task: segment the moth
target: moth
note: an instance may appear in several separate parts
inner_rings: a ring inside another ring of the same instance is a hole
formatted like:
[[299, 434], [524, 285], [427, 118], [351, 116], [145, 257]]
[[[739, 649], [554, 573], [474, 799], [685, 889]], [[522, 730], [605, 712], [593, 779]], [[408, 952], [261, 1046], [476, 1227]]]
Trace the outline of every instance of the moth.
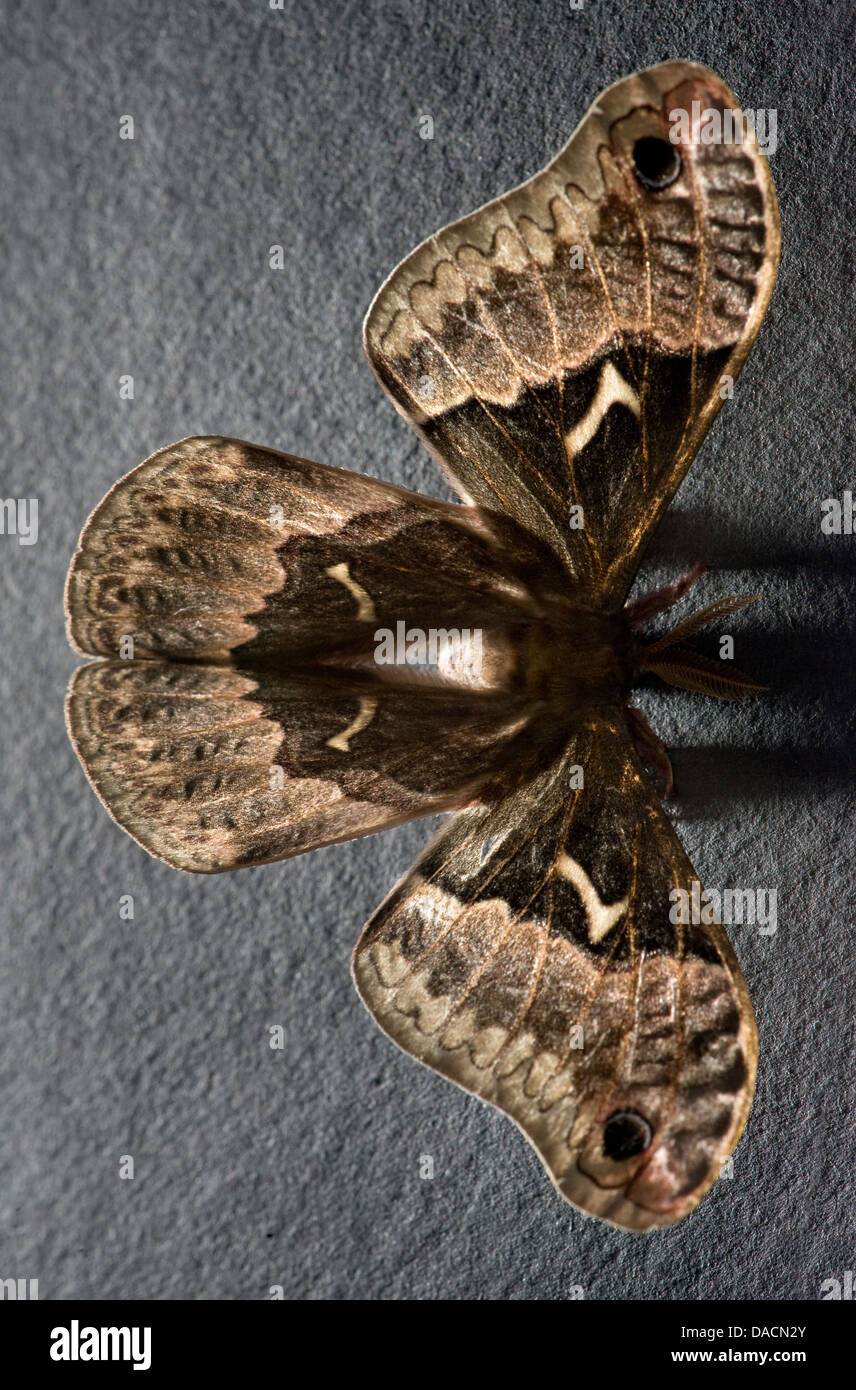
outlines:
[[[626, 601], [643, 552], [756, 338], [772, 289], [779, 255], [779, 216], [770, 171], [749, 127], [740, 143], [708, 143], [687, 130], [675, 141], [674, 111], [739, 111], [733, 94], [711, 70], [671, 61], [623, 79], [600, 95], [556, 160], [524, 184], [429, 238], [400, 264], [380, 289], [365, 319], [364, 347], [383, 388], [454, 482], [462, 503], [438, 502], [376, 480], [228, 438], [192, 438], [159, 451], [116, 484], [86, 523], [66, 586], [69, 639], [79, 653], [100, 659], [77, 668], [66, 700], [69, 734], [91, 784], [115, 820], [146, 850], [180, 869], [210, 873], [267, 863], [434, 813], [455, 813], [366, 925], [352, 957], [356, 988], [383, 1030], [408, 1053], [510, 1115], [535, 1147], [560, 1193], [582, 1210], [632, 1231], [670, 1225], [696, 1206], [738, 1141], [751, 1104], [758, 1046], [751, 1001], [722, 926], [672, 920], [675, 888], [691, 894], [696, 876], [662, 808], [646, 763], [669, 785], [668, 755], [630, 698], [643, 674], [726, 699], [762, 688], [685, 645], [695, 630], [747, 601], [725, 597], [647, 645], [639, 629], [686, 593], [701, 567], [659, 592]], [[479, 632], [479, 667], [439, 658], [419, 667], [407, 660], [419, 633]], [[380, 664], [377, 634], [404, 632], [405, 656]]]

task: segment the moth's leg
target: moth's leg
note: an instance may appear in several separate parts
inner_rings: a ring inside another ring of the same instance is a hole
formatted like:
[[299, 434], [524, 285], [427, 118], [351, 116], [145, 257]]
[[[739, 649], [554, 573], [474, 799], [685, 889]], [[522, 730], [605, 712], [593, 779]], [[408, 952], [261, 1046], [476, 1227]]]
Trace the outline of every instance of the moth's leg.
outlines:
[[657, 614], [670, 608], [683, 597], [707, 569], [706, 565], [699, 562], [677, 580], [641, 596], [625, 606], [624, 614], [629, 626], [633, 628], [639, 626]]
[[634, 745], [642, 758], [650, 765], [662, 782], [664, 798], [669, 798], [675, 791], [672, 765], [665, 745], [652, 728], [647, 718], [641, 710], [627, 702], [624, 706], [625, 715]]

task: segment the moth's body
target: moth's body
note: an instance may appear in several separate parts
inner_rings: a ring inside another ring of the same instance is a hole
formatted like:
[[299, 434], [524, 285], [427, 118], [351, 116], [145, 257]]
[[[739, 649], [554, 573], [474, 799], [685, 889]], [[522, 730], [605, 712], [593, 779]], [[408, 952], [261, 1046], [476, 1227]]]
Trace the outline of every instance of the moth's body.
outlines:
[[[623, 616], [609, 617], [567, 599], [552, 595], [532, 601], [537, 615], [515, 625], [484, 630], [481, 673], [477, 688], [507, 700], [506, 718], [512, 727], [520, 726], [520, 734], [491, 775], [491, 787], [509, 790], [559, 757], [587, 720], [608, 710], [619, 721], [631, 691], [633, 668], [633, 642]], [[465, 805], [486, 795], [487, 785], [479, 787], [460, 804]]]
[[[663, 753], [629, 700], [641, 673], [725, 697], [758, 688], [680, 644], [705, 622], [741, 605], [725, 599], [646, 648], [636, 630], [687, 590], [696, 570], [662, 594], [624, 605], [646, 544], [751, 347], [772, 289], [780, 244], [773, 182], [751, 129], [740, 149], [671, 138], [673, 111], [736, 108], [736, 98], [713, 72], [674, 62], [628, 78], [602, 94], [558, 159], [527, 183], [424, 242], [382, 286], [365, 322], [365, 348], [386, 391], [452, 477], [465, 505], [439, 503], [365, 477], [222, 437], [192, 439], [158, 452], [114, 487], [90, 518], [68, 576], [69, 637], [80, 652], [102, 658], [75, 673], [67, 702], [69, 732], [95, 790], [121, 825], [152, 853], [185, 870], [213, 872], [265, 863], [441, 810], [458, 810], [364, 929], [353, 958], [356, 987], [383, 1029], [411, 1054], [510, 1114], [535, 1146], [561, 1193], [586, 1211], [633, 1231], [671, 1224], [695, 1206], [738, 1141], [752, 1099], [757, 1045], [752, 1006], [726, 935], [717, 924], [676, 921], [670, 906], [696, 876], [647, 779], [637, 747], [658, 767]], [[483, 631], [483, 664], [468, 682], [378, 666], [372, 638], [400, 624], [422, 630]]]
[[624, 618], [604, 615], [570, 601], [551, 597], [543, 606], [543, 617], [511, 632], [508, 638], [510, 682], [526, 691], [527, 697], [551, 719], [573, 722], [581, 711], [602, 707], [620, 708], [630, 694], [633, 668], [632, 643]]

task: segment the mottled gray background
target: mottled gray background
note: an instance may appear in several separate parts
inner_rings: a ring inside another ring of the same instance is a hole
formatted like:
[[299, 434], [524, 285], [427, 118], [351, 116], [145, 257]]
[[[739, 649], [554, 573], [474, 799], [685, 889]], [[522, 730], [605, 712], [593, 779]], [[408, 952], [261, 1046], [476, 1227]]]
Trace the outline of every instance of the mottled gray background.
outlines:
[[[277, 1283], [293, 1298], [564, 1298], [578, 1284], [589, 1299], [817, 1298], [821, 1281], [854, 1267], [853, 1016], [854, 537], [820, 535], [820, 501], [853, 486], [854, 201], [852, 134], [855, 29], [849, 0], [801, 5], [736, 0], [491, 4], [477, 0], [268, 4], [266, 0], [53, 3], [5, 0], [2, 27], [2, 271], [4, 440], [1, 495], [40, 498], [40, 539], [27, 548], [2, 535], [2, 1107], [0, 1123], [0, 1277], [38, 1277], [42, 1298], [260, 1299]], [[673, 748], [684, 797], [675, 822], [705, 883], [778, 888], [780, 929], [772, 938], [738, 927], [734, 941], [756, 1005], [762, 1041], [757, 1099], [733, 1171], [678, 1228], [640, 1239], [586, 1220], [556, 1197], [535, 1155], [509, 1122], [398, 1053], [365, 1013], [349, 981], [348, 958], [361, 924], [429, 836], [426, 823], [231, 877], [191, 878], [152, 861], [111, 823], [87, 786], [63, 731], [63, 688], [76, 660], [65, 644], [60, 596], [81, 523], [114, 480], [158, 447], [190, 433], [224, 432], [447, 496], [443, 480], [382, 394], [361, 354], [361, 318], [381, 278], [425, 235], [531, 174], [555, 153], [601, 87], [640, 66], [676, 56], [704, 61], [721, 73], [748, 107], [777, 108], [779, 147], [771, 160], [782, 209], [784, 257], [772, 308], [749, 364], [663, 528], [645, 577], [666, 578], [701, 557], [713, 567], [702, 597], [760, 586], [763, 601], [733, 624], [738, 660], [773, 684], [772, 695], [740, 709], [677, 693], [645, 697], [658, 728]], [[270, 244], [287, 247], [287, 269], [268, 269]], [[119, 1181], [120, 1155], [135, 1156], [135, 1180]], [[134, 895], [135, 921], [119, 920], [118, 898]], [[135, 118], [134, 142], [117, 138], [121, 114]], [[269, 1050], [268, 1027], [285, 1028], [285, 1051]], [[118, 378], [134, 375], [135, 400], [119, 400]], [[434, 1156], [434, 1181], [419, 1179], [422, 1154]], [[435, 119], [433, 142], [418, 137], [422, 114]]]

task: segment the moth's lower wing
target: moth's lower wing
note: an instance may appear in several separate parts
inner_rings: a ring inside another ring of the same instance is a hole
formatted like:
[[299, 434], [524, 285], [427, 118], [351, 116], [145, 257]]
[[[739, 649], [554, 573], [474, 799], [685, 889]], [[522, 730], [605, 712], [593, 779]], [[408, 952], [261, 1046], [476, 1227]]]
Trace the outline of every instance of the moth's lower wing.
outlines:
[[670, 118], [672, 112], [710, 111], [715, 125], [697, 130], [702, 142], [720, 119], [743, 120], [734, 95], [715, 74], [692, 63], [665, 63], [619, 82], [600, 95], [557, 160], [526, 183], [427, 240], [391, 274], [369, 309], [364, 332], [368, 358], [396, 406], [417, 430], [468, 499], [513, 516], [546, 541], [605, 607], [621, 606], [647, 536], [680, 482], [726, 391], [723, 378], [736, 376], [758, 331], [773, 286], [779, 253], [778, 211], [769, 167], [747, 122], [743, 143], [697, 143]]
[[673, 925], [672, 889], [690, 891], [694, 873], [666, 817], [648, 789], [617, 715], [614, 722], [592, 719], [550, 771], [497, 803], [468, 810], [453, 818], [368, 924], [354, 952], [354, 975], [361, 996], [384, 1030], [406, 1051], [512, 1116], [535, 1146], [561, 1193], [584, 1211], [634, 1231], [671, 1224], [689, 1211], [712, 1184], [740, 1136], [751, 1102], [758, 1045], [751, 1003], [734, 955], [721, 926]]
[[70, 643], [80, 652], [114, 657], [122, 655], [252, 663], [274, 655], [307, 658], [371, 640], [375, 629], [431, 613], [441, 627], [508, 617], [527, 600], [524, 579], [539, 561], [531, 539], [512, 525], [459, 505], [438, 503], [366, 477], [224, 438], [195, 438], [163, 449], [118, 482], [89, 518], [70, 569], [66, 602]]
[[497, 765], [505, 766], [525, 733], [525, 721], [512, 700], [491, 692], [393, 687], [348, 671], [287, 674], [222, 666], [121, 660], [86, 664], [73, 675], [67, 701], [67, 721], [72, 741], [93, 788], [116, 821], [149, 852], [181, 869], [212, 872], [272, 861], [468, 802]]

